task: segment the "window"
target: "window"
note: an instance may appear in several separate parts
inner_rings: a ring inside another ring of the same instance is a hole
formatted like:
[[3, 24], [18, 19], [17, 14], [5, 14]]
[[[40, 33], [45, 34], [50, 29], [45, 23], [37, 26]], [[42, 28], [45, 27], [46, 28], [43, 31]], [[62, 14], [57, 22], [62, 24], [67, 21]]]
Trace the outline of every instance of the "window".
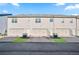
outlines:
[[64, 21], [61, 22], [64, 23]]
[[64, 23], [64, 19], [60, 22]]
[[53, 22], [53, 19], [50, 19], [50, 22]]
[[17, 23], [17, 19], [15, 18], [13, 18], [12, 21], [12, 23]]
[[38, 19], [35, 19], [35, 23], [41, 23], [41, 19], [40, 18], [36, 18]]
[[71, 20], [70, 23], [73, 23], [73, 20]]

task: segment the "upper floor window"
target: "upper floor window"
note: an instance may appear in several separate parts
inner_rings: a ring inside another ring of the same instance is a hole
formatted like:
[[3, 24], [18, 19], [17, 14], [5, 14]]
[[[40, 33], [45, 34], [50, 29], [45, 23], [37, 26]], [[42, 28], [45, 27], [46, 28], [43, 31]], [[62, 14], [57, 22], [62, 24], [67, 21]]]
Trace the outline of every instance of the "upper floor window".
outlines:
[[12, 21], [12, 23], [17, 23], [17, 19], [15, 18], [13, 18]]
[[73, 23], [73, 20], [71, 20], [70, 23]]
[[61, 22], [64, 23], [64, 20]]
[[64, 23], [64, 19], [63, 18], [61, 22]]
[[53, 22], [53, 19], [50, 19], [50, 22]]
[[35, 23], [41, 23], [41, 19], [40, 18], [36, 18], [38, 19], [35, 19]]

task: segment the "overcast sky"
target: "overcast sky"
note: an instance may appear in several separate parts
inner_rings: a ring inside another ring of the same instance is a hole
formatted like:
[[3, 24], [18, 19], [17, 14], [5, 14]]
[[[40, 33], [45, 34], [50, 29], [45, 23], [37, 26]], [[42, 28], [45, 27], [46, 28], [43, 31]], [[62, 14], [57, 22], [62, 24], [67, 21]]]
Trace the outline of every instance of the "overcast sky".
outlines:
[[19, 14], [62, 14], [71, 15], [75, 15], [79, 14], [79, 4], [77, 3], [0, 3], [0, 13], [6, 13]]

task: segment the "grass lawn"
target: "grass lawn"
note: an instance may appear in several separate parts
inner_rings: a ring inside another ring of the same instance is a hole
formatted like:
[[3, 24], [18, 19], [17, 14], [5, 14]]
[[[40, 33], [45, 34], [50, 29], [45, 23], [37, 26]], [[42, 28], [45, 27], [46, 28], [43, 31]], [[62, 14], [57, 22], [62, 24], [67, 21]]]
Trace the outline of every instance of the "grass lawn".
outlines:
[[53, 38], [50, 40], [54, 40], [52, 41], [59, 43], [64, 43], [65, 42], [64, 38]]
[[27, 40], [27, 38], [16, 37], [14, 41], [12, 42], [16, 43], [20, 43], [28, 41]]

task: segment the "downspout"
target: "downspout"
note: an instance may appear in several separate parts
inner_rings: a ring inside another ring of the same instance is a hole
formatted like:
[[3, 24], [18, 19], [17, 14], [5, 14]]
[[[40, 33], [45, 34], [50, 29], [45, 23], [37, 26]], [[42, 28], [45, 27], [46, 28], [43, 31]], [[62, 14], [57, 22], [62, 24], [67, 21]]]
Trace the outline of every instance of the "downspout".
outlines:
[[53, 35], [55, 32], [55, 28], [54, 19], [54, 15], [53, 17]]
[[76, 35], [74, 36], [77, 36], [77, 16], [76, 19], [76, 24], [75, 33]]

